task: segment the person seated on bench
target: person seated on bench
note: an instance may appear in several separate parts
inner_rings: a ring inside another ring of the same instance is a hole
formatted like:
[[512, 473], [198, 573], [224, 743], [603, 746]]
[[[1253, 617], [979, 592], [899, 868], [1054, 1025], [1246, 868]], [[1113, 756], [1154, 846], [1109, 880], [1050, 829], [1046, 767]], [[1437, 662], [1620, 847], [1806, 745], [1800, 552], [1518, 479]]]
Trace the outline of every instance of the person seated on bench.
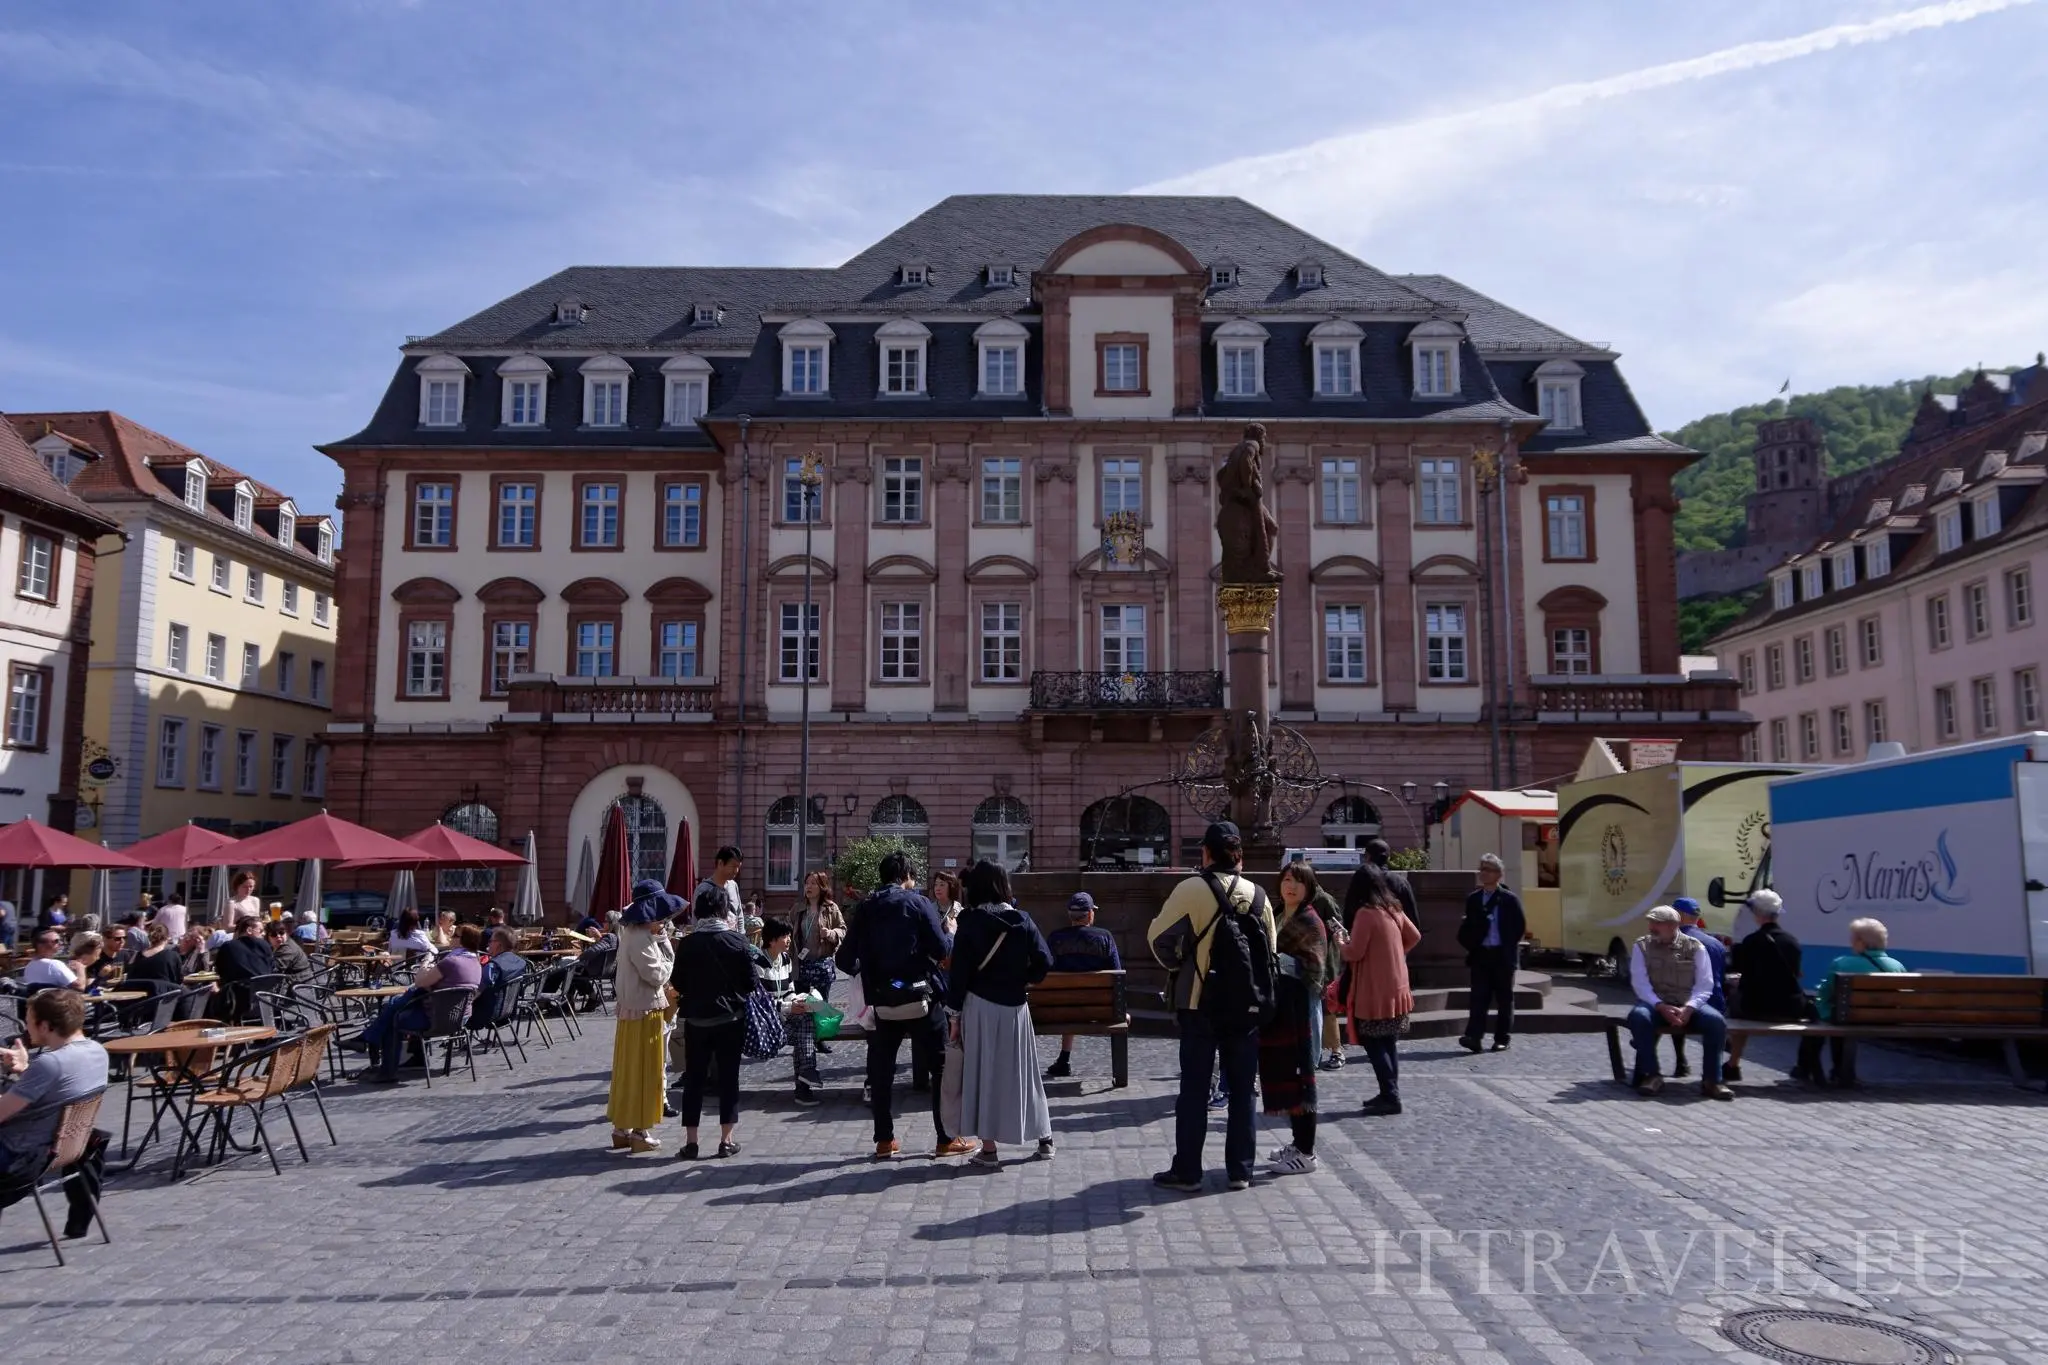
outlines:
[[[1816, 1018], [1813, 1004], [1802, 986], [1802, 950], [1798, 940], [1779, 926], [1783, 900], [1775, 891], [1761, 889], [1751, 893], [1744, 901], [1759, 927], [1737, 944], [1730, 955], [1730, 967], [1740, 976], [1739, 1015], [1742, 1019], [1777, 1022], [1802, 1022]], [[1731, 1036], [1728, 1060], [1723, 1069], [1724, 1081], [1741, 1080], [1740, 1064], [1749, 1035]]]
[[1635, 1048], [1634, 1086], [1645, 1095], [1656, 1095], [1663, 1089], [1663, 1078], [1657, 1071], [1656, 1042], [1660, 1025], [1680, 1034], [1690, 1031], [1700, 1033], [1704, 1047], [1702, 1097], [1731, 1100], [1734, 1094], [1721, 1080], [1722, 1047], [1726, 1036], [1726, 1018], [1710, 1004], [1714, 980], [1709, 959], [1700, 940], [1679, 932], [1680, 914], [1670, 906], [1657, 906], [1647, 913], [1649, 932], [1635, 942], [1630, 953], [1630, 974], [1637, 1001], [1627, 1020]]
[[[1725, 991], [1729, 947], [1706, 928], [1702, 911], [1697, 900], [1690, 897], [1678, 897], [1672, 903], [1672, 908], [1679, 912], [1682, 932], [1702, 942], [1709, 957], [1715, 987], [1708, 1003], [1726, 1019], [1728, 1012]], [[1685, 1055], [1683, 1035], [1674, 1034], [1672, 1039], [1675, 1059], [1673, 1078], [1685, 1078], [1691, 1074]], [[1724, 1080], [1740, 1078], [1728, 1075], [1724, 1064]]]
[[[1823, 1021], [1833, 1019], [1835, 979], [1840, 974], [1903, 973], [1908, 968], [1887, 953], [1888, 929], [1882, 922], [1872, 918], [1858, 918], [1849, 924], [1850, 953], [1834, 959], [1820, 983], [1817, 1011]], [[1795, 1076], [1821, 1084], [1849, 1087], [1857, 1083], [1850, 1054], [1843, 1038], [1831, 1038], [1832, 1079], [1823, 1078], [1820, 1061], [1821, 1037], [1807, 1037], [1801, 1039]]]
[[[1067, 908], [1069, 925], [1051, 934], [1048, 940], [1054, 972], [1088, 972], [1123, 969], [1114, 937], [1107, 931], [1093, 927], [1096, 907], [1091, 894], [1081, 890], [1070, 897]], [[1071, 1077], [1070, 1055], [1076, 1035], [1064, 1034], [1057, 1059], [1045, 1072], [1045, 1080]]]

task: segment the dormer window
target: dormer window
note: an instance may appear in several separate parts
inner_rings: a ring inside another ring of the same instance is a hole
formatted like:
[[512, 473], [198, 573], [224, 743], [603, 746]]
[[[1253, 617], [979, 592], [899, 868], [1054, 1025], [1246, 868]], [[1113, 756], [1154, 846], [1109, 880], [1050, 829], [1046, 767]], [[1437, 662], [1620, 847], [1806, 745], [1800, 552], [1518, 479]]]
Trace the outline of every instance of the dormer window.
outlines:
[[1850, 546], [1831, 557], [1831, 564], [1835, 590], [1839, 591], [1853, 586], [1856, 581], [1855, 556], [1854, 546]]
[[294, 546], [296, 530], [296, 516], [294, 507], [289, 501], [279, 507], [277, 538], [278, 542], [285, 547]]
[[1874, 499], [1868, 510], [1865, 525], [1873, 524], [1889, 517], [1893, 504], [1891, 498]]
[[420, 384], [418, 422], [423, 427], [449, 428], [462, 424], [466, 381], [470, 372], [466, 364], [453, 356], [435, 355], [422, 360], [416, 368]]
[[586, 361], [580, 368], [584, 383], [584, 426], [592, 428], [623, 428], [626, 424], [626, 404], [631, 371], [627, 362], [616, 356], [602, 355]]
[[1941, 471], [1933, 495], [1938, 497], [1960, 488], [1964, 478], [1964, 471], [1960, 468], [1948, 468]]
[[1269, 335], [1265, 328], [1247, 319], [1239, 319], [1224, 324], [1216, 329], [1214, 340], [1217, 350], [1217, 398], [1248, 399], [1264, 396], [1263, 354]]
[[2002, 450], [1992, 450], [1986, 452], [1979, 464], [1976, 474], [1977, 479], [1989, 478], [2003, 470], [2009, 462], [2009, 452]]
[[555, 307], [554, 319], [555, 325], [577, 325], [583, 322], [587, 314], [587, 309], [581, 301], [573, 296], [559, 300]]
[[835, 335], [829, 327], [815, 320], [805, 319], [784, 325], [778, 333], [783, 355], [782, 390], [785, 395], [814, 397], [827, 395], [830, 385], [830, 345]]
[[1013, 266], [992, 264], [986, 267], [986, 281], [989, 288], [1004, 288], [1013, 286], [1015, 282], [1015, 271]]
[[1238, 283], [1238, 267], [1228, 263], [1220, 263], [1210, 266], [1210, 287], [1215, 288], [1231, 287]]
[[724, 315], [724, 310], [715, 304], [697, 304], [694, 310], [694, 324], [699, 325], [717, 325], [721, 323]]
[[903, 287], [924, 287], [929, 281], [929, 268], [922, 264], [903, 264], [899, 269], [899, 281]]
[[1458, 360], [1460, 329], [1453, 323], [1434, 321], [1417, 325], [1408, 336], [1412, 355], [1415, 396], [1419, 398], [1447, 398], [1456, 395], [1460, 388]]
[[1902, 510], [1915, 506], [1924, 501], [1926, 496], [1926, 485], [1915, 483], [1907, 486], [1902, 492], [1898, 501], [1898, 508]]
[[1801, 572], [1801, 586], [1802, 600], [1811, 601], [1820, 598], [1823, 592], [1823, 565], [1818, 559], [1804, 565]]
[[1865, 577], [1873, 579], [1882, 577], [1890, 572], [1890, 540], [1888, 536], [1880, 536], [1866, 544], [1864, 552]]
[[319, 523], [317, 530], [317, 545], [316, 556], [321, 564], [333, 564], [333, 532], [331, 523], [324, 520]]
[[1773, 604], [1775, 610], [1786, 610], [1794, 605], [1794, 585], [1789, 571], [1774, 575], [1772, 580], [1773, 588]]
[[1972, 504], [1973, 525], [1972, 538], [1981, 540], [1998, 533], [2002, 527], [2002, 510], [1996, 490], [1988, 495], [1975, 500]]
[[1324, 268], [1320, 262], [1309, 261], [1298, 264], [1295, 268], [1295, 284], [1298, 289], [1311, 289], [1323, 287], [1324, 282]]
[[1021, 324], [1009, 319], [995, 319], [981, 325], [974, 334], [978, 354], [979, 396], [995, 398], [1013, 398], [1024, 393], [1024, 358], [1028, 332]]
[[685, 355], [671, 358], [662, 365], [665, 389], [664, 404], [664, 425], [671, 428], [686, 428], [698, 425], [708, 408], [708, 390], [711, 374], [710, 364], [700, 356]]
[[207, 504], [206, 495], [210, 471], [202, 460], [194, 459], [186, 464], [184, 472], [183, 502], [189, 509], [199, 512], [205, 512]]
[[1962, 521], [1960, 508], [1950, 507], [1942, 510], [1936, 515], [1935, 522], [1937, 553], [1945, 554], [1960, 548], [1963, 543]]
[[883, 325], [876, 333], [880, 354], [881, 395], [896, 397], [915, 397], [925, 395], [926, 357], [931, 333], [922, 324], [909, 320], [896, 320]]
[[1553, 431], [1579, 431], [1583, 426], [1581, 399], [1582, 367], [1568, 360], [1553, 360], [1538, 367], [1535, 376], [1539, 413]]
[[235, 484], [233, 499], [233, 522], [237, 528], [246, 531], [252, 528], [255, 497], [253, 488], [247, 481]]
[[1311, 331], [1310, 340], [1313, 356], [1314, 391], [1318, 398], [1349, 398], [1359, 396], [1359, 355], [1363, 337], [1362, 329], [1349, 322], [1333, 321], [1320, 324]]
[[535, 428], [545, 425], [548, 382], [552, 375], [551, 367], [537, 356], [528, 354], [509, 358], [498, 367], [502, 390], [501, 423], [508, 427]]

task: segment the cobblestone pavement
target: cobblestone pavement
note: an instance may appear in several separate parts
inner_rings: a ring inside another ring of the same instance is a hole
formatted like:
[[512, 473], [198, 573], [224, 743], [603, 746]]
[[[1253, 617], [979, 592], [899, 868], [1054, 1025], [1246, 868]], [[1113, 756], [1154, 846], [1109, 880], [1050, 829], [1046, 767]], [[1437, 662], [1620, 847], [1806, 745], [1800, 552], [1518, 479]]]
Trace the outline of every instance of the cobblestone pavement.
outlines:
[[[821, 1109], [798, 1109], [788, 1097], [786, 1060], [749, 1066], [738, 1160], [679, 1163], [673, 1125], [659, 1157], [611, 1154], [603, 1114], [611, 1026], [599, 1018], [582, 1042], [540, 1050], [514, 1073], [481, 1055], [481, 1076], [375, 1091], [338, 1086], [328, 1102], [343, 1142], [275, 1176], [258, 1160], [173, 1185], [153, 1159], [111, 1187], [107, 1208], [116, 1243], [73, 1242], [71, 1267], [55, 1269], [30, 1209], [0, 1220], [0, 1338], [8, 1361], [741, 1361], [1379, 1361], [1436, 1364], [1758, 1361], [1717, 1335], [1721, 1317], [1745, 1306], [1814, 1306], [1917, 1327], [1976, 1365], [2048, 1361], [2048, 1206], [2037, 1196], [2048, 1110], [1983, 1062], [1866, 1048], [1866, 1093], [1840, 1098], [1803, 1091], [1781, 1076], [1790, 1054], [1759, 1043], [1738, 1103], [1703, 1102], [1679, 1084], [1653, 1102], [1612, 1085], [1599, 1037], [1522, 1037], [1508, 1053], [1469, 1057], [1447, 1039], [1406, 1048], [1404, 1116], [1358, 1116], [1371, 1072], [1359, 1062], [1324, 1080], [1322, 1170], [1227, 1193], [1220, 1182], [1220, 1118], [1211, 1131], [1209, 1190], [1189, 1198], [1151, 1188], [1170, 1146], [1173, 1044], [1134, 1040], [1130, 1088], [1109, 1089], [1106, 1044], [1083, 1040], [1075, 1080], [1052, 1085], [1058, 1159], [987, 1172], [922, 1158], [872, 1165], [854, 1042], [825, 1059], [834, 1092]], [[929, 1119], [898, 1120], [906, 1145], [929, 1144]], [[1286, 1141], [1280, 1120], [1262, 1120], [1261, 1150]]]

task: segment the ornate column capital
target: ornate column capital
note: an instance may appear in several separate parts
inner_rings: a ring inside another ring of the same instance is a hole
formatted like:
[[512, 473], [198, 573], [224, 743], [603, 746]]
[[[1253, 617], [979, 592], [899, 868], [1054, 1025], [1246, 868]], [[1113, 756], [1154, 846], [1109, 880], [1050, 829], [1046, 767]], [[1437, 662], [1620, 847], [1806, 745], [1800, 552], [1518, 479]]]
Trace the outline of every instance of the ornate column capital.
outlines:
[[1279, 584], [1223, 584], [1218, 591], [1218, 602], [1225, 619], [1225, 628], [1228, 635], [1270, 633], [1277, 610], [1279, 598]]

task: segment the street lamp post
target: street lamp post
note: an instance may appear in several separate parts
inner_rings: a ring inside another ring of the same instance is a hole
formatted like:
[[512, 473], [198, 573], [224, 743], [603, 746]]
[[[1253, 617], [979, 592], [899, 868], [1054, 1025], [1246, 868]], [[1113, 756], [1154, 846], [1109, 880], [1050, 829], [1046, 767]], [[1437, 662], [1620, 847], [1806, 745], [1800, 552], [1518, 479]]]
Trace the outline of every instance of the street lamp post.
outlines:
[[799, 669], [800, 689], [800, 765], [795, 862], [799, 887], [809, 871], [808, 844], [810, 757], [810, 697], [817, 643], [813, 632], [813, 536], [819, 492], [824, 479], [823, 464], [815, 448], [802, 458], [799, 475], [803, 503], [805, 553], [803, 603], [801, 609]]
[[830, 812], [831, 824], [831, 851], [830, 860], [835, 866], [841, 849], [838, 831], [838, 824], [842, 813], [850, 819], [858, 807], [859, 797], [857, 792], [843, 794], [840, 798], [842, 809], [835, 809]]

